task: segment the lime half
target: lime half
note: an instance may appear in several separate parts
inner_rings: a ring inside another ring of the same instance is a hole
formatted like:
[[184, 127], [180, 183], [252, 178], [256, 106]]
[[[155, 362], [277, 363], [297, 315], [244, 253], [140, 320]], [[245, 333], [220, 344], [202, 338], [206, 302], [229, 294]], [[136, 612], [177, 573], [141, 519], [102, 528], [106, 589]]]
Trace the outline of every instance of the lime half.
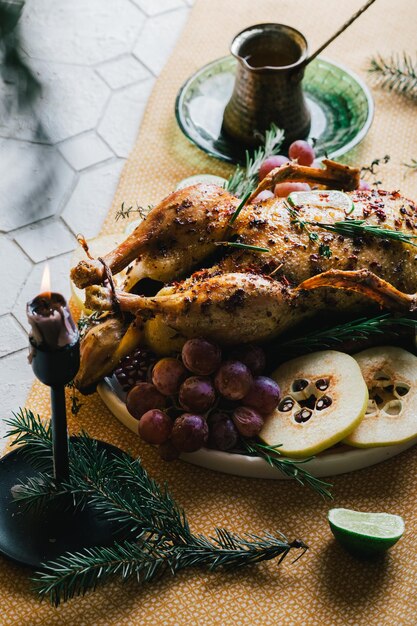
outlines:
[[344, 547], [358, 555], [362, 555], [367, 556], [380, 553], [385, 551], [394, 545], [402, 536], [405, 528], [404, 521], [401, 516], [385, 513], [376, 513], [360, 512], [342, 508], [332, 508], [328, 514], [328, 519], [332, 532], [335, 537]]
[[211, 184], [215, 184], [221, 187], [228, 181], [224, 178], [219, 176], [208, 174], [198, 174], [186, 178], [180, 181], [177, 185], [175, 190], [177, 191], [184, 188], [201, 183]]
[[336, 208], [344, 211], [347, 216], [354, 210], [354, 204], [351, 198], [344, 192], [336, 190], [312, 190], [314, 191], [296, 192], [290, 193], [287, 199], [288, 203], [293, 207], [300, 206], [310, 206], [320, 208]]

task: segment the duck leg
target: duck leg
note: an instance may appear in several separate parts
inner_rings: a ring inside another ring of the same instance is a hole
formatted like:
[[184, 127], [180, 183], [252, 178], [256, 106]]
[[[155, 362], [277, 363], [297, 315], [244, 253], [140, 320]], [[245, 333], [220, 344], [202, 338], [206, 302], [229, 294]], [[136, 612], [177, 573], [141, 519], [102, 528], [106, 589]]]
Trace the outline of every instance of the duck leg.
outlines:
[[400, 291], [388, 282], [380, 278], [370, 271], [365, 269], [353, 271], [332, 270], [319, 274], [304, 281], [297, 287], [297, 291], [316, 289], [322, 287], [332, 287], [338, 289], [353, 291], [361, 294], [377, 302], [382, 307], [391, 310], [395, 310], [412, 312], [417, 309], [417, 294], [407, 294]]
[[[102, 259], [112, 274], [116, 274], [136, 260], [138, 265], [133, 271], [136, 280], [146, 277], [164, 282], [168, 282], [182, 276], [216, 249], [215, 242], [221, 241], [225, 234], [228, 222], [240, 201], [219, 186], [211, 184], [200, 184], [183, 189], [171, 194], [152, 210], [127, 239]], [[79, 288], [85, 288], [90, 285], [101, 283], [105, 277], [104, 265], [98, 260], [82, 260], [71, 272], [71, 278]]]
[[323, 162], [325, 169], [303, 166], [292, 162], [272, 170], [259, 184], [248, 200], [249, 203], [261, 192], [265, 190], [272, 190], [277, 183], [286, 182], [304, 182], [322, 185], [331, 189], [339, 189], [347, 191], [355, 190], [359, 187], [360, 177], [360, 170], [324, 158]]
[[[223, 344], [237, 344], [252, 341], [261, 341], [278, 335], [299, 322], [301, 318], [314, 314], [314, 307], [297, 307], [297, 301], [301, 299], [281, 283], [265, 276], [256, 274], [235, 272], [209, 275], [205, 272], [198, 272], [189, 279], [177, 285], [165, 288], [154, 297], [144, 297], [119, 291], [116, 294], [120, 309], [135, 314], [138, 319], [146, 320], [156, 315], [160, 316], [165, 324], [187, 337], [205, 336]], [[100, 291], [96, 300], [90, 290], [89, 308], [111, 309], [111, 298], [104, 300]]]

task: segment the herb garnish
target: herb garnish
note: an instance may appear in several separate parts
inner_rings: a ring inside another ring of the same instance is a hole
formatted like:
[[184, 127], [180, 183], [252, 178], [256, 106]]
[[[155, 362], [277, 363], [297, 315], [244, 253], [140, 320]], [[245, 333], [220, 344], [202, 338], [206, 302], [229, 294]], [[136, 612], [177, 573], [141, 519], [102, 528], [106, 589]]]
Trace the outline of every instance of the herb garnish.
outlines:
[[44, 565], [43, 570], [34, 575], [35, 588], [41, 597], [49, 597], [51, 603], [56, 606], [61, 602], [95, 589], [97, 585], [117, 575], [123, 580], [135, 576], [139, 583], [151, 581], [166, 573], [174, 574], [188, 567], [204, 567], [211, 571], [220, 568], [235, 568], [277, 558], [279, 563], [293, 550], [301, 550], [300, 557], [308, 548], [301, 540], [288, 541], [280, 532], [238, 535], [217, 527], [210, 538], [192, 532], [184, 511], [175, 501], [165, 485], [162, 489], [145, 471], [139, 461], [122, 452], [116, 456], [98, 448], [97, 443], [85, 434], [69, 441], [71, 472], [68, 482], [56, 485], [53, 474], [51, 429], [30, 411], [25, 409], [16, 414], [8, 423], [11, 428], [7, 436], [17, 436], [14, 442], [33, 466], [39, 470], [39, 475], [19, 485], [15, 492], [16, 500], [28, 507], [43, 506], [55, 498], [58, 507], [59, 497], [70, 494], [80, 506], [88, 503], [120, 530], [124, 530], [128, 539], [105, 547], [86, 548], [74, 553], [67, 553]]
[[269, 157], [278, 154], [280, 148], [284, 138], [284, 131], [280, 129], [273, 123], [270, 128], [265, 134], [264, 145], [255, 150], [252, 156], [247, 150], [245, 153], [246, 161], [244, 167], [238, 165], [236, 169], [225, 185], [225, 189], [238, 197], [242, 197], [247, 192], [253, 192], [257, 185], [259, 168], [264, 160]]
[[371, 318], [362, 317], [355, 320], [326, 329], [312, 332], [299, 337], [277, 343], [277, 350], [284, 353], [288, 356], [292, 357], [315, 351], [336, 347], [346, 341], [358, 341], [365, 340], [374, 335], [387, 333], [387, 330], [394, 333], [396, 327], [407, 327], [413, 329], [417, 329], [417, 319], [402, 317], [397, 318], [388, 313]]
[[302, 465], [312, 460], [315, 457], [311, 457], [300, 460], [295, 460], [283, 457], [279, 452], [279, 445], [275, 446], [271, 446], [254, 441], [241, 440], [248, 453], [253, 456], [257, 456], [262, 458], [271, 466], [277, 469], [285, 475], [294, 479], [304, 486], [308, 486], [325, 498], [333, 499], [331, 494], [328, 488], [333, 485], [312, 475]]
[[269, 248], [264, 248], [259, 246], [232, 241], [222, 241], [220, 242], [215, 242], [215, 245], [218, 245], [234, 247], [242, 249], [246, 249], [252, 251], [264, 252], [265, 253], [270, 251]]
[[370, 235], [375, 237], [397, 241], [410, 244], [411, 245], [417, 247], [417, 243], [414, 243], [412, 240], [417, 238], [417, 235], [415, 235], [385, 228], [375, 225], [369, 224], [364, 220], [351, 220], [336, 221], [332, 224], [330, 224], [319, 222], [312, 222], [306, 221], [305, 224], [313, 225], [334, 233], [352, 238]]
[[143, 220], [145, 220], [149, 213], [154, 207], [150, 204], [145, 210], [145, 208], [137, 204], [136, 207], [131, 206], [125, 209], [125, 204], [126, 203], [122, 202], [121, 208], [116, 212], [115, 217], [116, 222], [120, 219], [126, 219], [130, 217], [134, 213], [138, 213], [139, 217]]
[[380, 238], [403, 242], [411, 245], [417, 247], [417, 243], [412, 242], [413, 239], [417, 239], [417, 235], [415, 235], [385, 228], [367, 223], [364, 219], [360, 220], [352, 219], [337, 221], [331, 224], [322, 222], [315, 221], [303, 220], [298, 211], [290, 207], [288, 203], [284, 201], [284, 205], [288, 212], [291, 218], [291, 223], [298, 226], [307, 233], [310, 241], [317, 241], [320, 237], [315, 233], [311, 233], [307, 226], [313, 226], [344, 236], [353, 238], [362, 237], [368, 235]]

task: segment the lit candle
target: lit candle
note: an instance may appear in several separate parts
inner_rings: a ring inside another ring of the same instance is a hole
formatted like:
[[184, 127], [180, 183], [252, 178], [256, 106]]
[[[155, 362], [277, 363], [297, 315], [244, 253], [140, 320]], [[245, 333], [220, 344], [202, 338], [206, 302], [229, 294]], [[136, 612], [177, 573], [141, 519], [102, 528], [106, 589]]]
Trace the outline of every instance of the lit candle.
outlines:
[[72, 318], [65, 299], [62, 295], [51, 292], [49, 270], [46, 266], [41, 286], [41, 293], [27, 304], [27, 314], [31, 329], [29, 336], [30, 346], [29, 361], [37, 378], [51, 388], [51, 420], [55, 479], [60, 480], [68, 478], [69, 471], [67, 426], [65, 402], [65, 385], [74, 379], [79, 367], [79, 337], [77, 328]]
[[39, 347], [45, 350], [55, 350], [74, 343], [78, 340], [78, 332], [69, 310], [65, 299], [62, 295], [55, 293], [51, 293], [50, 286], [50, 279], [49, 266], [46, 265], [41, 284], [41, 294], [35, 297], [32, 301], [27, 304], [27, 314], [31, 327], [30, 337], [33, 348]]

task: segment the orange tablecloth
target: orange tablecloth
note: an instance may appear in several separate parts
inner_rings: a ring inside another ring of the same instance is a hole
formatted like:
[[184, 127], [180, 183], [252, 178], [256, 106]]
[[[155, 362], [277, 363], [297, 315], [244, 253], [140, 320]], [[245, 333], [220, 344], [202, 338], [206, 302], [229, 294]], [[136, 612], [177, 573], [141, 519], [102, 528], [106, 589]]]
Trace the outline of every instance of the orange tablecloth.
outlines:
[[[120, 425], [95, 395], [84, 399], [81, 413], [71, 420], [71, 429], [85, 428], [93, 435], [141, 455], [144, 465], [157, 480], [166, 480], [175, 497], [185, 507], [194, 531], [210, 534], [214, 526], [224, 526], [235, 532], [283, 531], [290, 538], [302, 538], [312, 547], [305, 557], [292, 566], [289, 560], [278, 567], [275, 562], [229, 574], [188, 571], [139, 588], [135, 580], [123, 585], [116, 582], [56, 609], [40, 603], [30, 590], [28, 572], [1, 559], [0, 580], [0, 624], [21, 626], [38, 624], [107, 625], [263, 624], [340, 626], [350, 624], [415, 624], [417, 620], [417, 550], [416, 546], [417, 456], [414, 449], [378, 466], [334, 479], [334, 505], [367, 510], [385, 510], [401, 514], [406, 522], [406, 534], [400, 543], [380, 562], [359, 562], [344, 552], [333, 540], [325, 520], [329, 505], [311, 492], [289, 482], [243, 479], [211, 472], [179, 462], [168, 465], [159, 460], [157, 453]], [[312, 50], [360, 6], [361, 1], [314, 0], [198, 0], [175, 51], [156, 84], [135, 147], [126, 164], [103, 233], [125, 228], [125, 224], [114, 221], [114, 211], [124, 203], [153, 204], [173, 189], [179, 179], [200, 172], [227, 175], [231, 168], [209, 157], [188, 142], [177, 127], [173, 111], [175, 95], [186, 78], [200, 66], [227, 53], [233, 34], [250, 24], [271, 21], [287, 23], [305, 32]], [[378, 0], [359, 21], [326, 51], [326, 57], [343, 63], [366, 78], [367, 59], [372, 53], [415, 52], [415, 28], [417, 21], [417, 4], [408, 0]], [[417, 199], [417, 174], [405, 177], [403, 162], [417, 157], [417, 128], [415, 122], [415, 104], [400, 97], [375, 89], [376, 116], [369, 135], [348, 159], [360, 164], [389, 153], [392, 159], [382, 172], [385, 187], [399, 189]], [[49, 413], [48, 389], [35, 383], [26, 405], [46, 417]]]

